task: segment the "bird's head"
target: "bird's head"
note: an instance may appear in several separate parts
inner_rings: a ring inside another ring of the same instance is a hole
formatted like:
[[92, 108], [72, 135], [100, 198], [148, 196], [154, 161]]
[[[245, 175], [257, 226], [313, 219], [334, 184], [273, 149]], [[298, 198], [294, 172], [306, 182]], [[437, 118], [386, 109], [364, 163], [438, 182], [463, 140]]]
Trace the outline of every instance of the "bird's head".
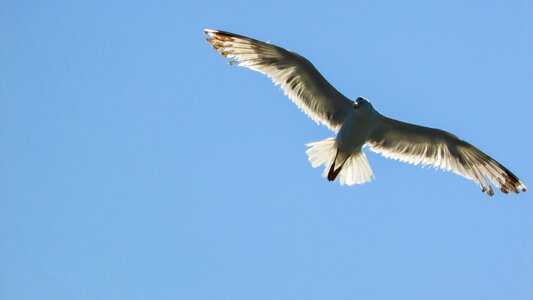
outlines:
[[362, 97], [358, 97], [354, 102], [353, 106], [355, 110], [363, 107], [369, 104], [369, 102], [366, 98]]

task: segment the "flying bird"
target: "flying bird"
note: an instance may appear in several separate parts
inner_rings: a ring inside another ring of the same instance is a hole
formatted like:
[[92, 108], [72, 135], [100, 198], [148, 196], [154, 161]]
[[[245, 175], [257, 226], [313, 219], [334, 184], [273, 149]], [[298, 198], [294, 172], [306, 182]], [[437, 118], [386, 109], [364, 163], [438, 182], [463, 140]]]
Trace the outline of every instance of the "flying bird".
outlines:
[[312, 167], [324, 166], [323, 176], [332, 182], [338, 177], [341, 185], [365, 184], [373, 179], [373, 172], [362, 149], [365, 146], [385, 157], [417, 165], [429, 165], [439, 169], [451, 171], [475, 182], [490, 196], [494, 195], [490, 182], [504, 193], [526, 191], [526, 186], [511, 172], [495, 160], [474, 146], [452, 134], [443, 130], [415, 125], [392, 119], [379, 113], [369, 101], [363, 97], [359, 97], [353, 102], [334, 88], [307, 59], [294, 52], [269, 43], [225, 31], [206, 29], [203, 34], [209, 35], [207, 42], [224, 57], [232, 58], [230, 65], [236, 64], [264, 74], [281, 87], [285, 94], [305, 113], [316, 122], [325, 125], [338, 135], [308, 144], [307, 154]]

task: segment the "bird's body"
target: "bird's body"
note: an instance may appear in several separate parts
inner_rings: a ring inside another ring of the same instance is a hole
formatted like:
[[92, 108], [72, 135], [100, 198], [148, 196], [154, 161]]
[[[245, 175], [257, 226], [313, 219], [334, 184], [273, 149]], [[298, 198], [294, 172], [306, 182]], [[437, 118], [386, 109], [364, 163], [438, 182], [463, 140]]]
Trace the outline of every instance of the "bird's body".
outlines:
[[363, 98], [360, 98], [356, 101], [360, 102], [358, 109], [353, 109], [349, 111], [336, 137], [336, 145], [339, 151], [349, 152], [349, 153], [361, 150], [361, 149], [365, 144], [379, 115], [379, 113], [373, 108], [372, 104]]
[[323, 175], [332, 181], [339, 177], [340, 183], [349, 185], [366, 183], [374, 177], [362, 148], [366, 146], [386, 157], [414, 164], [431, 165], [439, 169], [449, 170], [477, 183], [483, 191], [492, 196], [493, 191], [489, 181], [498, 187], [503, 193], [526, 191], [526, 186], [512, 173], [496, 161], [472, 145], [445, 131], [411, 124], [392, 119], [380, 114], [367, 99], [360, 97], [353, 101], [348, 99], [334, 88], [316, 69], [307, 59], [293, 52], [268, 43], [261, 42], [254, 39], [223, 31], [206, 29], [205, 33], [212, 37], [206, 40], [223, 56], [234, 58], [229, 64], [237, 63], [241, 66], [260, 72], [271, 78], [274, 83], [281, 86], [287, 96], [312, 119], [326, 126], [337, 133], [336, 137], [308, 144], [307, 154], [313, 167], [325, 166]]
[[361, 97], [356, 100], [358, 108], [349, 110], [344, 120], [336, 137], [334, 146], [337, 150], [337, 153], [334, 162], [330, 167], [327, 178], [331, 181], [337, 177], [336, 170], [343, 167], [344, 162], [351, 156], [355, 154], [362, 155], [362, 148], [366, 143], [369, 136], [377, 119], [379, 114], [367, 100]]

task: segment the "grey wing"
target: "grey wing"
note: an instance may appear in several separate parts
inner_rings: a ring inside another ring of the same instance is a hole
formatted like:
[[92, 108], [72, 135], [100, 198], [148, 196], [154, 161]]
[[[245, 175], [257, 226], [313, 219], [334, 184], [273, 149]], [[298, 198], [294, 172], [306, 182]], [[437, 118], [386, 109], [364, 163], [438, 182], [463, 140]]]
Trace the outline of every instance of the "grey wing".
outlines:
[[223, 31], [206, 29], [204, 33], [210, 36], [207, 40], [215, 50], [220, 51], [222, 56], [232, 58], [231, 64], [237, 63], [241, 66], [257, 71], [269, 77], [276, 85], [280, 85], [286, 95], [304, 112], [315, 121], [324, 125], [337, 132], [353, 102], [344, 96], [333, 87], [308, 60], [298, 54], [269, 43], [258, 41], [254, 39]]
[[494, 193], [487, 178], [504, 193], [511, 191], [519, 194], [519, 190], [526, 191], [526, 186], [511, 172], [499, 163], [472, 145], [443, 130], [419, 126], [394, 120], [380, 115], [367, 142], [372, 151], [379, 153], [386, 157], [417, 165], [431, 165], [437, 168], [451, 171], [475, 182], [492, 197]]

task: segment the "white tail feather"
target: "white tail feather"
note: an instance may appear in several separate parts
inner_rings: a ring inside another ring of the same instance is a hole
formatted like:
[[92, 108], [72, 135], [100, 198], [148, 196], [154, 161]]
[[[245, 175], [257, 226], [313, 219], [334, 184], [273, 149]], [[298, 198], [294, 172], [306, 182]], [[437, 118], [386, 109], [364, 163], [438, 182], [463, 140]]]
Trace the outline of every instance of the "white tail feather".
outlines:
[[335, 138], [328, 138], [323, 140], [306, 144], [309, 148], [306, 152], [313, 168], [316, 168], [324, 164], [327, 166], [331, 165], [336, 154]]
[[342, 185], [347, 184], [345, 185], [363, 184], [369, 182], [373, 179], [373, 173], [365, 154], [362, 151], [357, 153], [353, 154], [348, 158], [339, 175], [340, 184]]
[[[349, 156], [343, 166], [338, 176], [341, 185], [347, 184], [345, 185], [363, 184], [372, 180], [373, 178], [373, 172], [364, 153], [362, 151]], [[337, 151], [335, 144], [335, 138], [328, 138], [323, 140], [307, 144], [306, 144], [309, 148], [306, 152], [311, 163], [314, 168], [324, 165], [325, 166], [323, 176], [327, 177], [329, 169], [335, 158]]]

